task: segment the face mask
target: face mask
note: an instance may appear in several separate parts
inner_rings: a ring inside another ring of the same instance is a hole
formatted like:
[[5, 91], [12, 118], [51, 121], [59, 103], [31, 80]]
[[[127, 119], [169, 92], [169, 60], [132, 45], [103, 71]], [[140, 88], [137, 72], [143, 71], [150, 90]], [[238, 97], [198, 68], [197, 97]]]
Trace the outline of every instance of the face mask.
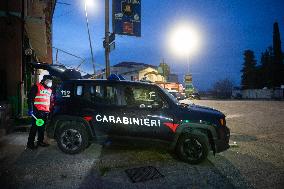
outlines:
[[46, 86], [50, 88], [51, 86], [52, 88], [52, 81], [48, 81], [47, 83], [46, 81]]

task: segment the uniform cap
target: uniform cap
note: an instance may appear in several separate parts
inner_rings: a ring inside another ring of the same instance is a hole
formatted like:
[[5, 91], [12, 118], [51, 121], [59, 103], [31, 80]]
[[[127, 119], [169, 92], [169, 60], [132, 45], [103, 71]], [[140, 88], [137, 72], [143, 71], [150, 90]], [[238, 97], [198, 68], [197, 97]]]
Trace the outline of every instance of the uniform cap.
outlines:
[[50, 75], [44, 75], [42, 81], [48, 80], [52, 80], [54, 78]]

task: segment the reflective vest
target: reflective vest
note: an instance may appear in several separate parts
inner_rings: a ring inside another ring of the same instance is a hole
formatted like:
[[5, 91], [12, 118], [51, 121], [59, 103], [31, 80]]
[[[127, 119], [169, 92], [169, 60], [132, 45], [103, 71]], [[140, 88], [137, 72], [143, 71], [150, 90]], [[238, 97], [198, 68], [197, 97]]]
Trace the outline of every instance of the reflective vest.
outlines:
[[34, 105], [37, 109], [38, 110], [43, 111], [50, 112], [50, 99], [52, 91], [51, 89], [47, 89], [40, 83], [38, 83], [36, 84], [38, 91], [35, 97], [34, 101]]

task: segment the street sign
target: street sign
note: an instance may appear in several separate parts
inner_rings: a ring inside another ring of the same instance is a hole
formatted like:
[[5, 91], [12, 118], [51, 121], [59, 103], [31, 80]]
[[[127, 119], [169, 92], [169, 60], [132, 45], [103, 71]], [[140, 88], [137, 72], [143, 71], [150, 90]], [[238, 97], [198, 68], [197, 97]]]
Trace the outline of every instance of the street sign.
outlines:
[[[111, 35], [109, 35], [109, 43], [110, 45], [113, 41], [114, 43], [115, 37], [115, 33], [111, 33]], [[103, 45], [104, 49], [106, 46], [106, 42], [104, 38]]]
[[192, 83], [192, 75], [190, 74], [186, 74], [184, 77], [184, 82], [187, 83]]
[[110, 52], [114, 50], [115, 48], [115, 42], [112, 42], [109, 46], [109, 50]]
[[141, 0], [113, 0], [113, 14], [113, 29], [115, 34], [123, 35], [127, 35], [140, 37], [141, 35]]
[[115, 33], [111, 33], [109, 37], [109, 43], [112, 43], [115, 39]]
[[[114, 50], [115, 48], [115, 42], [113, 42], [108, 45], [109, 51], [110, 52]], [[106, 48], [106, 44], [104, 40], [103, 45], [103, 47]]]

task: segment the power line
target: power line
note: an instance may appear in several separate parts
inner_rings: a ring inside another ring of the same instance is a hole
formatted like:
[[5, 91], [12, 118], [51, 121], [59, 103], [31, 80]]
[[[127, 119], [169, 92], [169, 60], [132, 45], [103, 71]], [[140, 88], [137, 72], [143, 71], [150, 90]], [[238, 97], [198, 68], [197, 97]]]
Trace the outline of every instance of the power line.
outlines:
[[57, 50], [72, 56], [82, 60], [83, 61], [85, 61], [85, 59], [83, 59], [83, 58], [73, 54], [61, 49], [55, 47], [51, 47]]
[[57, 4], [66, 5], [71, 5], [71, 4], [63, 2], [56, 2]]

